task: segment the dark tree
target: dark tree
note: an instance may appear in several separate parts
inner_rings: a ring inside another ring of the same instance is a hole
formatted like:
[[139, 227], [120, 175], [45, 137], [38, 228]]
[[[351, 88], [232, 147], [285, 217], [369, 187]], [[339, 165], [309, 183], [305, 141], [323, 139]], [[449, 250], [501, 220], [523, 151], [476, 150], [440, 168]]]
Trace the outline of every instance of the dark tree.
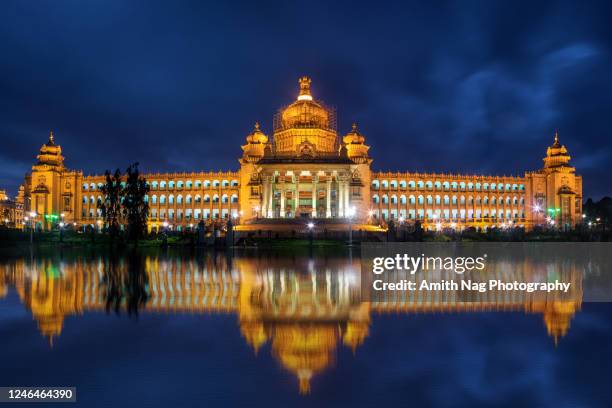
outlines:
[[138, 242], [138, 240], [145, 236], [147, 227], [147, 223], [149, 208], [148, 204], [145, 198], [149, 191], [149, 187], [143, 177], [141, 177], [138, 168], [138, 163], [134, 163], [127, 168], [126, 173], [126, 185], [123, 192], [124, 197], [123, 204], [123, 213], [127, 223], [129, 238]]
[[113, 175], [109, 170], [106, 170], [105, 175], [105, 184], [103, 185], [101, 190], [104, 195], [103, 199], [99, 204], [106, 227], [108, 229], [112, 242], [119, 235], [122, 213], [121, 199], [123, 195], [121, 183], [121, 174], [119, 169], [116, 169]]

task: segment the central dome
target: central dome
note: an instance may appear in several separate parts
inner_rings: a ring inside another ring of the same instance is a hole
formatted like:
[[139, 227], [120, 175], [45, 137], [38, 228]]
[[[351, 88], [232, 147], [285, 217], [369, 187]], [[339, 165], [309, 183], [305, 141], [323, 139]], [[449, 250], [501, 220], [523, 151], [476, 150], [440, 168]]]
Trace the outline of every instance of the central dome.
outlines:
[[283, 128], [294, 128], [298, 127], [313, 128], [329, 128], [329, 119], [330, 115], [327, 109], [314, 100], [310, 92], [310, 87], [311, 79], [307, 77], [303, 77], [299, 79], [300, 88], [300, 92], [296, 101], [284, 109], [281, 116]]
[[314, 99], [310, 89], [311, 79], [305, 76], [298, 80], [300, 88], [296, 101], [279, 110], [274, 119], [274, 141], [277, 153], [284, 154], [300, 154], [303, 146], [313, 146], [308, 152], [318, 154], [329, 154], [337, 151], [336, 117], [334, 108], [329, 108]]

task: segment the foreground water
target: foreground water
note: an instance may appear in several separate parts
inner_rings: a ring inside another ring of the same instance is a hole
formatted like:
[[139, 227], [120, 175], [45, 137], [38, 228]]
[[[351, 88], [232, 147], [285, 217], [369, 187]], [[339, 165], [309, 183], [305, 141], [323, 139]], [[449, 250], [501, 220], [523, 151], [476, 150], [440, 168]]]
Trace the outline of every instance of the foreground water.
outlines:
[[214, 253], [158, 252], [112, 255], [78, 251], [49, 254], [36, 254], [0, 259], [0, 386], [77, 386], [77, 407], [290, 406], [500, 406], [603, 407], [612, 405], [609, 383], [612, 366], [612, 307], [610, 303], [583, 303], [581, 298], [572, 299], [571, 305], [536, 304], [518, 300], [499, 300], [496, 305], [446, 305], [442, 308], [416, 304], [371, 304], [361, 302], [355, 282], [361, 266], [356, 253], [312, 253], [285, 255], [266, 253], [238, 253], [231, 257]]

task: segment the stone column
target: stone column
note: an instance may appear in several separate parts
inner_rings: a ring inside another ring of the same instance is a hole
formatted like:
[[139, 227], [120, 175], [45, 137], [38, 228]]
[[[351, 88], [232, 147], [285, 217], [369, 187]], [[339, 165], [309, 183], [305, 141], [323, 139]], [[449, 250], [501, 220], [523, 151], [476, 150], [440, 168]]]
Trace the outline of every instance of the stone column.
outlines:
[[261, 215], [263, 218], [267, 218], [268, 198], [268, 180], [267, 176], [262, 176], [262, 184], [261, 205]]
[[329, 178], [326, 183], [327, 184], [326, 197], [326, 216], [327, 218], [331, 218], [331, 181]]
[[313, 218], [317, 217], [317, 189], [317, 181], [314, 175], [312, 178], [312, 211], [311, 215]]
[[283, 187], [280, 191], [280, 217], [283, 218], [285, 217], [285, 190]]
[[295, 172], [294, 177], [295, 175], [295, 187], [294, 206], [294, 217], [295, 219], [298, 215], [299, 201], [299, 172]]
[[275, 211], [274, 204], [274, 175], [272, 175], [273, 176], [270, 176], [269, 186], [268, 213], [268, 218], [273, 218], [274, 216], [274, 209]]
[[344, 202], [345, 216], [349, 214], [348, 213], [350, 208], [350, 200], [349, 193], [350, 185], [349, 187], [350, 181], [351, 180], [347, 179], [344, 184], [344, 192], [343, 196], [345, 201]]
[[344, 217], [344, 184], [343, 179], [339, 176], [338, 175], [337, 182], [337, 191], [338, 213], [338, 217], [341, 217], [340, 218]]

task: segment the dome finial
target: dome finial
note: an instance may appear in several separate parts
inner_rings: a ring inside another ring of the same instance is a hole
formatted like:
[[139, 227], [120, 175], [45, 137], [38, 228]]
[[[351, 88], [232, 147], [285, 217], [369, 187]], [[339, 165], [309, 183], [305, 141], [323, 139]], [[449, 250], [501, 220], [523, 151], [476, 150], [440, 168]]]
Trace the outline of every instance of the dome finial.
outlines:
[[357, 131], [357, 124], [354, 122], [353, 121], [352, 127], [352, 131], [355, 132]]
[[554, 142], [553, 146], [557, 147], [558, 146], [559, 146], [558, 132], [557, 128], [555, 131]]
[[299, 79], [300, 91], [299, 95], [297, 99], [300, 100], [307, 100], [311, 101], [312, 97], [310, 91], [311, 78], [304, 76]]
[[254, 126], [254, 130], [256, 131], [260, 131], [260, 125], [258, 121], [256, 121]]
[[53, 131], [50, 131], [49, 140], [49, 144], [53, 145], [54, 143], [54, 136]]

